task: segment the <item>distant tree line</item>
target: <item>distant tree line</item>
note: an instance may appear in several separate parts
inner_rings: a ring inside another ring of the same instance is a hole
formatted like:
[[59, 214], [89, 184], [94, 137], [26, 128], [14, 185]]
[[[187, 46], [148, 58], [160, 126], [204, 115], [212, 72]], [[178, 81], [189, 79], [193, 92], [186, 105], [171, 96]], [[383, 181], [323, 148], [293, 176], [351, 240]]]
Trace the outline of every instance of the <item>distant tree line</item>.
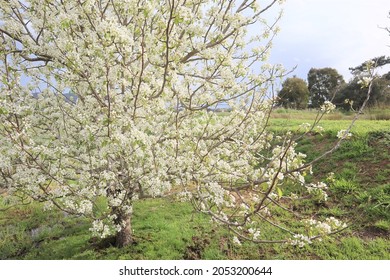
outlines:
[[[277, 97], [277, 105], [286, 108], [297, 109], [318, 108], [326, 101], [330, 101], [335, 104], [338, 108], [346, 110], [356, 110], [362, 105], [367, 95], [367, 89], [362, 86], [361, 81], [368, 73], [364, 70], [369, 66], [368, 63], [372, 63], [376, 67], [381, 67], [390, 63], [390, 57], [381, 56], [365, 62], [358, 66], [350, 69], [353, 77], [347, 84], [342, 75], [338, 73], [336, 69], [330, 68], [311, 68], [307, 77], [307, 82], [303, 79], [296, 77], [287, 78], [283, 83]], [[390, 72], [376, 77], [373, 82], [371, 96], [367, 107], [381, 107], [390, 106]]]

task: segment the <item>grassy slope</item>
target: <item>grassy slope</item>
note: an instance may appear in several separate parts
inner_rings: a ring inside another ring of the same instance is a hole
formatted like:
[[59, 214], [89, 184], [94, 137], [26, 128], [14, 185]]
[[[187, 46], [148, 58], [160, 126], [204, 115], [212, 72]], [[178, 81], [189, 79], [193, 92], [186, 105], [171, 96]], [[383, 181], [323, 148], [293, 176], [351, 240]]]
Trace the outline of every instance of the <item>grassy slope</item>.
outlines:
[[[89, 230], [90, 222], [82, 218], [68, 217], [57, 211], [44, 212], [40, 205], [35, 204], [11, 209], [5, 212], [0, 212], [0, 259], [191, 259], [371, 259], [390, 259], [390, 122], [362, 120], [358, 122], [352, 139], [344, 143], [337, 152], [314, 166], [315, 175], [311, 179], [324, 179], [330, 171], [335, 173], [335, 180], [330, 186], [330, 200], [320, 208], [309, 201], [304, 201], [300, 206], [303, 210], [314, 211], [323, 216], [332, 215], [348, 221], [351, 227], [331, 239], [302, 248], [295, 248], [283, 245], [263, 245], [245, 244], [241, 247], [237, 247], [232, 244], [226, 231], [210, 224], [207, 217], [192, 212], [190, 205], [163, 199], [142, 201], [137, 204], [134, 219], [134, 232], [137, 242], [134, 246], [118, 249], [111, 246], [109, 239], [102, 242], [91, 237]], [[337, 131], [346, 127], [348, 120], [333, 120], [330, 115], [322, 124], [326, 131], [322, 135], [313, 135], [301, 141], [298, 149], [312, 158], [329, 147], [334, 142]], [[273, 131], [286, 130], [286, 120], [275, 117], [271, 122]], [[296, 129], [300, 123], [311, 121], [312, 115], [307, 114], [292, 121], [292, 130]]]

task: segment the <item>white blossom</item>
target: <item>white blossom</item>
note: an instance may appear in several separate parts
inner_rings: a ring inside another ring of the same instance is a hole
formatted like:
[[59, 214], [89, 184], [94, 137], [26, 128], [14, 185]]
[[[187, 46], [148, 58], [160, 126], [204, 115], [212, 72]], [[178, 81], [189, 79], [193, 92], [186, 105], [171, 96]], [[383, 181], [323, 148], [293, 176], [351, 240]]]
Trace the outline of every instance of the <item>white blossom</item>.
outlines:
[[337, 138], [342, 139], [348, 139], [352, 137], [352, 133], [351, 132], [347, 132], [347, 130], [340, 130], [339, 132], [338, 130], [337, 137]]
[[312, 242], [310, 238], [310, 237], [300, 234], [295, 234], [292, 240], [290, 240], [290, 244], [294, 246], [298, 246], [302, 248], [303, 247], [308, 244], [311, 244]]
[[369, 77], [365, 76], [361, 78], [358, 82], [358, 84], [360, 84], [362, 88], [368, 87], [370, 83], [371, 83], [373, 78], [371, 76]]
[[304, 130], [306, 132], [310, 130], [312, 126], [310, 123], [304, 123], [300, 125], [299, 128]]
[[238, 246], [241, 246], [242, 245], [240, 241], [237, 237], [238, 236], [234, 236], [233, 239], [233, 243]]
[[335, 111], [336, 106], [332, 103], [329, 101], [325, 101], [324, 104], [321, 105], [320, 108], [321, 111], [327, 114], [333, 111], [334, 109]]

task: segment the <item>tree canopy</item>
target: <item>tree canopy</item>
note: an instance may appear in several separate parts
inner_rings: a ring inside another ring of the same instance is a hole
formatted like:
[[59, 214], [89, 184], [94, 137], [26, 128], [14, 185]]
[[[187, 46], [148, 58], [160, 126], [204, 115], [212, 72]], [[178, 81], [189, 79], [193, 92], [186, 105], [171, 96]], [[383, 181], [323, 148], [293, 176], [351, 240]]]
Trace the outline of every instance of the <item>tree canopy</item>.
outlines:
[[278, 95], [277, 103], [282, 106], [286, 108], [299, 109], [303, 109], [307, 108], [308, 104], [309, 96], [309, 90], [305, 81], [297, 77], [291, 77], [293, 78], [288, 78], [283, 82], [282, 87]]
[[356, 67], [353, 67], [349, 68], [353, 75], [358, 76], [367, 71], [367, 69], [373, 68], [382, 67], [386, 65], [390, 64], [390, 57], [382, 56], [378, 57], [376, 57], [370, 60], [364, 62], [360, 65]]
[[[347, 110], [356, 110], [360, 108], [365, 100], [367, 95], [367, 89], [362, 86], [361, 79], [360, 77], [356, 77], [348, 83], [341, 87], [335, 97], [334, 102], [338, 107]], [[387, 78], [389, 74], [384, 74], [383, 76], [375, 78], [372, 82], [371, 96], [367, 104], [368, 107], [384, 107], [390, 105], [390, 80]]]
[[390, 64], [390, 57], [380, 56], [364, 62], [356, 67], [351, 67], [350, 70], [354, 77], [349, 83], [342, 86], [337, 93], [334, 100], [335, 104], [339, 107], [348, 110], [356, 110], [362, 106], [366, 99], [367, 93], [367, 80], [372, 84], [370, 92], [370, 97], [367, 103], [367, 106], [372, 107], [384, 107], [390, 105], [390, 72], [386, 73], [381, 76], [376, 73], [376, 69], [384, 66]]
[[330, 68], [323, 68], [319, 69], [311, 68], [308, 74], [308, 87], [310, 94], [310, 106], [314, 108], [318, 108], [326, 101], [331, 101], [335, 95], [337, 90], [345, 83], [343, 77], [338, 73], [336, 69]]

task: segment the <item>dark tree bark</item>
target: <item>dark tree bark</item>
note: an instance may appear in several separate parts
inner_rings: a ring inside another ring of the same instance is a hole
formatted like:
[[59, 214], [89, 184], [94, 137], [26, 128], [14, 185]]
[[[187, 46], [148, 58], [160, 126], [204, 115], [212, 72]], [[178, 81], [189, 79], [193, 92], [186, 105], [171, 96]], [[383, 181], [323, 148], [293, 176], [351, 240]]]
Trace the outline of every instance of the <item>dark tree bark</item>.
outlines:
[[121, 230], [117, 233], [116, 238], [116, 247], [124, 247], [130, 245], [134, 242], [131, 223], [132, 214], [125, 214], [119, 211], [116, 213], [117, 217], [115, 220], [115, 224], [119, 225], [121, 226]]

